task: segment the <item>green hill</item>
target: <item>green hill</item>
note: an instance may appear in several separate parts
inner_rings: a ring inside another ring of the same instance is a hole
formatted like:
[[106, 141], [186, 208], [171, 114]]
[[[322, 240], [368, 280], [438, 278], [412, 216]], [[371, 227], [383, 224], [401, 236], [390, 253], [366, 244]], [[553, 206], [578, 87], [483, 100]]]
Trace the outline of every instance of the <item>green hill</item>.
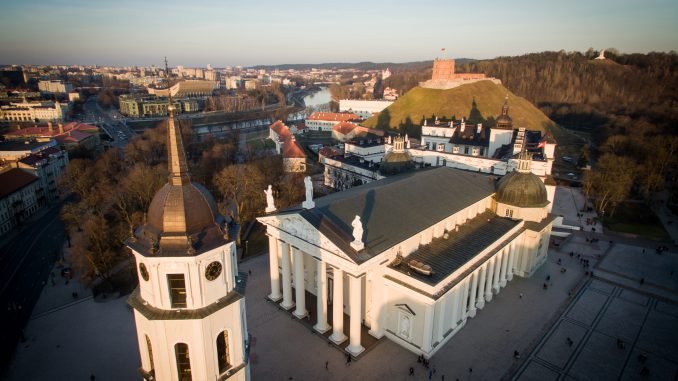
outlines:
[[[525, 127], [532, 130], [551, 131], [555, 124], [537, 108], [528, 101], [513, 94], [503, 86], [495, 84], [490, 81], [481, 81], [446, 90], [431, 89], [416, 87], [405, 94], [385, 110], [389, 117], [382, 115], [381, 120], [387, 119], [390, 127], [396, 129], [405, 122], [408, 117], [416, 124], [424, 117], [431, 117], [432, 115], [449, 117], [454, 116], [458, 119], [469, 117], [474, 98], [478, 109], [484, 119], [491, 117], [495, 118], [500, 114], [505, 96], [509, 95], [509, 113], [514, 122], [514, 126]], [[378, 115], [368, 119], [364, 124], [369, 127], [377, 127]]]

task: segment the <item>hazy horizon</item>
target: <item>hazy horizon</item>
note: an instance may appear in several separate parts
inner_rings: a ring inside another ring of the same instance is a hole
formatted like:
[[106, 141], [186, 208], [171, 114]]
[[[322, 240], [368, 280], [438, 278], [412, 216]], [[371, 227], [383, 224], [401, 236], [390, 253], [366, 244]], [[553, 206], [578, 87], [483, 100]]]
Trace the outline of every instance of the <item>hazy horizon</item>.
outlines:
[[140, 3], [129, 0], [91, 2], [82, 0], [25, 0], [4, 5], [0, 18], [0, 45], [3, 64], [25, 64], [131, 66], [162, 65], [162, 56], [168, 56], [171, 65], [224, 67], [229, 66], [374, 62], [378, 63], [426, 61], [441, 56], [440, 48], [446, 48], [447, 56], [482, 59], [548, 51], [585, 51], [591, 47], [595, 49], [615, 48], [624, 53], [678, 50], [678, 2], [663, 0], [642, 2], [631, 0], [589, 2], [580, 0], [554, 4], [530, 0], [519, 0], [509, 4], [494, 0], [471, 4], [456, 2], [441, 4], [428, 0], [416, 2], [395, 1], [371, 3], [348, 0], [334, 7], [324, 6], [307, 0], [286, 4], [265, 0], [232, 3], [212, 0], [189, 4], [148, 1]]

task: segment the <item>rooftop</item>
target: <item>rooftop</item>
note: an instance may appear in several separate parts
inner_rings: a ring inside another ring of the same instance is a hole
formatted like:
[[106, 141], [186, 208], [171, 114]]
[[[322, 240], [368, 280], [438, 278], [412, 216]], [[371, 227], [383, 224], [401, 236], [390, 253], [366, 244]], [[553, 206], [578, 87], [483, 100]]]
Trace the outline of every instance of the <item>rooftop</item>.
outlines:
[[[449, 238], [442, 237], [433, 240], [430, 244], [422, 246], [416, 251], [403, 259], [400, 264], [391, 268], [429, 285], [436, 285], [477, 255], [490, 246], [520, 223], [520, 221], [499, 217], [494, 213], [488, 210], [459, 226], [459, 231], [447, 233]], [[434, 272], [429, 276], [420, 274], [408, 268], [408, 262], [413, 259], [430, 266]]]
[[0, 199], [4, 198], [25, 187], [38, 180], [38, 177], [31, 174], [20, 169], [14, 168], [0, 174], [0, 184], [3, 184], [0, 188]]
[[6, 140], [4, 141], [0, 141], [0, 151], [5, 151], [9, 152], [14, 151], [32, 151], [41, 148], [46, 148], [54, 145], [54, 142], [42, 142], [26, 140]]
[[316, 112], [307, 118], [307, 120], [311, 120], [334, 121], [343, 121], [360, 120], [361, 118], [357, 115], [353, 113], [340, 113], [320, 112]]
[[[398, 175], [316, 199], [314, 208], [305, 210], [289, 209], [280, 213], [297, 213], [317, 228], [336, 245], [360, 263], [396, 245], [468, 206], [493, 194], [495, 181], [493, 177], [445, 167], [440, 167]], [[357, 214], [363, 221], [365, 249], [358, 253], [349, 246], [353, 239], [351, 223]], [[426, 197], [421, 197], [424, 190]]]

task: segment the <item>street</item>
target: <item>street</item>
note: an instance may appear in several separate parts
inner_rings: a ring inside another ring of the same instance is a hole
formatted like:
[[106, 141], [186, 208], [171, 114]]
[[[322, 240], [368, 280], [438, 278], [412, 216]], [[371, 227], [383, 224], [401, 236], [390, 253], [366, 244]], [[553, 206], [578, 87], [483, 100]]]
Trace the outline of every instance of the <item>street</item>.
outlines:
[[124, 116], [114, 109], [107, 111], [103, 110], [97, 102], [96, 97], [93, 96], [88, 98], [83, 107], [85, 112], [84, 119], [92, 123], [95, 123], [103, 128], [107, 134], [111, 137], [112, 141], [111, 145], [121, 148], [125, 146], [134, 133], [126, 124]]
[[59, 258], [65, 238], [64, 224], [58, 218], [62, 203], [58, 203], [43, 215], [33, 220], [27, 221], [19, 230], [19, 234], [5, 244], [0, 250], [0, 305], [1, 311], [0, 320], [4, 322], [4, 328], [3, 333], [0, 337], [0, 366], [4, 367], [13, 354], [17, 343], [45, 284], [49, 279], [49, 274], [55, 262]]

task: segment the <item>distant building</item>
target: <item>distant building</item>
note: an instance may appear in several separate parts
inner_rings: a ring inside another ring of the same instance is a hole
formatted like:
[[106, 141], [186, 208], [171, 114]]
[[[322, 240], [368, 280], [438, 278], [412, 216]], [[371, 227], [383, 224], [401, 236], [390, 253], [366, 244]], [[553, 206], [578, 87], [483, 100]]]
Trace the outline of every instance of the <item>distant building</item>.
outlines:
[[172, 97], [202, 97], [211, 96], [214, 90], [218, 89], [220, 85], [219, 81], [196, 80], [185, 80], [176, 83], [169, 89], [160, 89], [148, 88], [148, 93], [152, 95], [156, 95], [160, 97], [167, 97], [170, 90]]
[[14, 162], [30, 155], [38, 153], [51, 147], [57, 146], [57, 141], [53, 140], [42, 141], [32, 140], [10, 140], [0, 141], [0, 159], [10, 162]]
[[47, 94], [65, 94], [73, 91], [73, 84], [59, 80], [42, 80], [38, 82], [38, 87], [41, 92]]
[[83, 123], [73, 122], [64, 125], [60, 123], [55, 128], [50, 121], [47, 126], [37, 126], [19, 129], [8, 133], [4, 135], [5, 139], [17, 140], [28, 140], [33, 139], [39, 141], [49, 141], [53, 138], [64, 149], [71, 150], [80, 147], [88, 149], [94, 149], [100, 144], [99, 131], [98, 127]]
[[389, 87], [385, 87], [383, 94], [383, 99], [387, 100], [394, 101], [398, 99], [399, 95], [397, 90]]
[[245, 89], [248, 90], [256, 90], [258, 83], [258, 81], [253, 79], [247, 79], [249, 80], [245, 80], [244, 85]]
[[68, 155], [66, 152], [56, 147], [51, 147], [36, 153], [35, 153], [21, 159], [17, 162], [17, 167], [26, 170], [39, 178], [42, 190], [38, 196], [38, 204], [42, 203], [40, 197], [45, 197], [48, 202], [53, 202], [58, 200], [59, 194], [57, 186], [57, 182], [60, 176], [64, 173], [69, 162]]
[[0, 208], [0, 236], [9, 232], [15, 227], [19, 225], [39, 209], [38, 199], [40, 198], [43, 191], [38, 177], [23, 170], [17, 168], [13, 168], [1, 173], [0, 174]]
[[67, 113], [68, 106], [60, 104], [58, 101], [54, 102], [12, 102], [7, 106], [0, 107], [0, 120], [11, 121], [25, 121], [29, 122], [40, 121], [61, 121]]
[[331, 132], [333, 127], [340, 122], [353, 121], [359, 121], [360, 117], [353, 113], [341, 113], [319, 112], [315, 112], [305, 120], [306, 127], [311, 131], [318, 131]]
[[363, 100], [343, 99], [339, 101], [339, 111], [353, 113], [357, 115], [362, 119], [367, 119], [373, 115], [382, 111], [394, 102], [390, 100]]
[[285, 125], [282, 121], [278, 120], [271, 125], [269, 129], [269, 138], [276, 144], [276, 153], [281, 155], [283, 160], [283, 167], [285, 172], [295, 172], [302, 173], [306, 171], [306, 157], [305, 152], [296, 140], [291, 132], [289, 127]]
[[455, 73], [455, 59], [440, 59], [436, 58], [433, 63], [432, 77], [430, 81], [420, 82], [420, 86], [425, 88], [440, 89], [449, 89], [468, 83], [476, 82], [482, 80], [489, 80], [500, 85], [501, 81], [495, 78], [486, 77], [486, 75], [481, 73]]
[[389, 68], [386, 69], [381, 72], [382, 81], [390, 77], [392, 74], [389, 69]]
[[[119, 96], [119, 105], [120, 113], [126, 116], [135, 118], [142, 117], [159, 117], [168, 115], [167, 107], [168, 103], [166, 97], [160, 97], [153, 95], [140, 95], [127, 94]], [[196, 99], [192, 98], [173, 98], [173, 103], [177, 111], [185, 113], [197, 112], [203, 109], [202, 104], [205, 102], [200, 102]]]

